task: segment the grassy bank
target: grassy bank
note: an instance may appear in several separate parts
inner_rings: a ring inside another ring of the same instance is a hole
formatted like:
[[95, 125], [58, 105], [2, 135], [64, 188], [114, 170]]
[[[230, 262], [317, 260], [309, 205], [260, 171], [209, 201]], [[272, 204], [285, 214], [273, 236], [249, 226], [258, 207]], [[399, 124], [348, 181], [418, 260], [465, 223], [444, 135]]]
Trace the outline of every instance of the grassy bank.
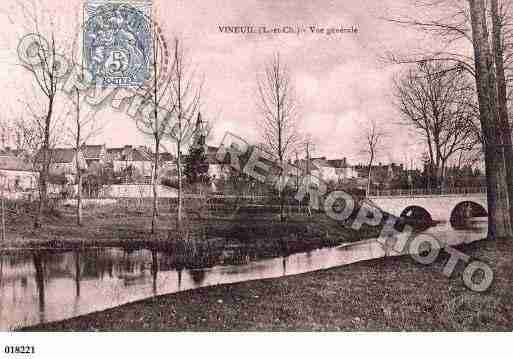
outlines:
[[56, 323], [37, 326], [30, 330], [163, 330], [176, 331], [331, 330], [438, 330], [442, 331], [465, 330], [500, 330], [511, 331], [513, 327], [513, 293], [511, 279], [513, 268], [513, 244], [511, 239], [497, 242], [490, 241], [470, 244], [460, 249], [467, 254], [490, 264], [494, 271], [494, 282], [486, 293], [474, 293], [465, 287], [461, 278], [463, 267], [459, 265], [451, 278], [446, 278], [441, 272], [449, 256], [441, 256], [432, 266], [419, 265], [408, 257], [379, 259], [302, 275], [205, 288], [153, 298], [112, 309]]

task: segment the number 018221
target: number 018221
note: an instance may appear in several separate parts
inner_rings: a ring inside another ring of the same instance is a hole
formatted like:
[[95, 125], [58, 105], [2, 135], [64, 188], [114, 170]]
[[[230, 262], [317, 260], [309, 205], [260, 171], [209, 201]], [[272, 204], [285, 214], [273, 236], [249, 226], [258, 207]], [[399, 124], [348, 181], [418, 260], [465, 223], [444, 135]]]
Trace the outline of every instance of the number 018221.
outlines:
[[35, 354], [35, 348], [34, 346], [24, 345], [17, 345], [11, 346], [13, 345], [9, 345], [4, 347], [4, 353], [7, 354]]

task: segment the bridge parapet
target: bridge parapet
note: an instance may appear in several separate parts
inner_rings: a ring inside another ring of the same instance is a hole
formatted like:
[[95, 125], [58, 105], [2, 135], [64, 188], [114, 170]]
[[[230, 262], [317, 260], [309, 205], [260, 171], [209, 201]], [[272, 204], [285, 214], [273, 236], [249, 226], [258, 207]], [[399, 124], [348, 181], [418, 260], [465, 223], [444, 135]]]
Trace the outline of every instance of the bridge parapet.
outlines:
[[444, 196], [465, 196], [486, 195], [486, 187], [464, 187], [460, 188], [449, 188], [441, 190], [442, 189], [404, 189], [382, 190], [372, 190], [368, 193], [367, 197], [371, 198], [384, 197], [421, 197]]

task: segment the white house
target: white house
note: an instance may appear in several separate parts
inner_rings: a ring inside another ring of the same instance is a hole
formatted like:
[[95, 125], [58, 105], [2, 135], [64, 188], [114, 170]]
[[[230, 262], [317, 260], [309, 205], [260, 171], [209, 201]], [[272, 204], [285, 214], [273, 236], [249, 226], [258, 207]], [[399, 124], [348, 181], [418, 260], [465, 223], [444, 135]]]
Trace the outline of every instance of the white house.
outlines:
[[317, 177], [327, 182], [333, 181], [338, 182], [346, 180], [358, 178], [358, 174], [355, 168], [349, 165], [346, 158], [329, 160], [325, 157], [318, 158], [313, 158], [308, 162], [304, 159], [295, 162], [295, 165], [300, 168], [303, 174], [309, 172], [312, 176]]
[[37, 171], [34, 171], [32, 164], [23, 158], [18, 156], [9, 150], [0, 151], [0, 185], [4, 192], [4, 194], [10, 197], [17, 197], [17, 194], [22, 192], [33, 191], [37, 188], [39, 175]]
[[329, 160], [324, 157], [312, 159], [312, 161], [319, 170], [319, 175], [323, 180], [328, 181], [334, 181], [338, 182], [351, 179], [354, 179], [358, 177], [358, 174], [354, 167], [350, 166], [347, 162], [347, 158]]

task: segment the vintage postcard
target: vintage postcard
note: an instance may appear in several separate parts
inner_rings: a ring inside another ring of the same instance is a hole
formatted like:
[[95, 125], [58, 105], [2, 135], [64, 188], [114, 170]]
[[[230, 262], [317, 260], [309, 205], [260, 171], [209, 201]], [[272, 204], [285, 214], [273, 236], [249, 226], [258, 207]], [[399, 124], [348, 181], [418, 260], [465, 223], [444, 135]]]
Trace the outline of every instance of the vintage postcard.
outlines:
[[[0, 128], [0, 331], [14, 335], [18, 332], [268, 332], [510, 332], [513, 328], [513, 155], [511, 130], [513, 115], [513, 4], [508, 0], [363, 0], [359, 1], [121, 0], [4, 0], [0, 6], [2, 114]], [[4, 339], [0, 351], [7, 358], [20, 356], [38, 357], [41, 349], [36, 342]]]

